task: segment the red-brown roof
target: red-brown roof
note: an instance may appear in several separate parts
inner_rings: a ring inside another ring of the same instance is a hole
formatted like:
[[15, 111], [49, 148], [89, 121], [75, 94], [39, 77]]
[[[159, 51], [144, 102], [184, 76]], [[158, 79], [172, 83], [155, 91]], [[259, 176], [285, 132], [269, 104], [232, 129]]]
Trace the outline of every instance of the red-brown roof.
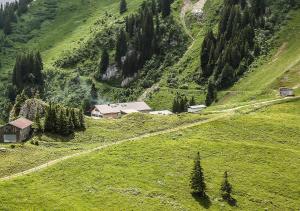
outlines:
[[9, 123], [11, 125], [16, 127], [20, 129], [24, 129], [32, 125], [33, 123], [33, 122], [25, 118], [20, 118], [18, 119], [13, 121]]

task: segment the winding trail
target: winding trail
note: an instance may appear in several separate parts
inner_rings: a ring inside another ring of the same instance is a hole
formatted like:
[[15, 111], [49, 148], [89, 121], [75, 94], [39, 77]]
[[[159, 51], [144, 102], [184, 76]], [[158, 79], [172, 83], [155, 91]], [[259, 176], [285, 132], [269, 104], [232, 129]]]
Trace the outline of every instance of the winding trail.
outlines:
[[94, 152], [113, 146], [122, 144], [128, 142], [137, 141], [146, 138], [166, 134], [198, 126], [204, 124], [212, 122], [220, 119], [234, 115], [237, 110], [251, 106], [260, 106], [262, 107], [276, 103], [289, 101], [292, 100], [300, 99], [300, 96], [296, 97], [291, 97], [287, 98], [270, 100], [256, 103], [249, 104], [228, 109], [220, 110], [214, 113], [220, 113], [220, 115], [204, 120], [200, 120], [200, 121], [180, 126], [173, 128], [160, 131], [146, 134], [132, 138], [123, 140], [116, 142], [104, 145], [88, 150], [74, 154], [62, 157], [58, 159], [53, 160], [46, 163], [24, 171], [4, 177], [0, 178], [0, 181], [5, 181], [10, 180], [15, 178], [42, 170], [66, 160], [88, 154]]
[[119, 141], [100, 146], [95, 148], [77, 153], [70, 155], [62, 157], [58, 159], [53, 160], [46, 163], [27, 170], [8, 176], [0, 178], [0, 181], [5, 181], [16, 178], [20, 176], [26, 175], [46, 168], [49, 167], [66, 160], [88, 154], [94, 152], [113, 146], [122, 144], [128, 142], [137, 141], [146, 138], [170, 133], [175, 132], [207, 123], [215, 121], [233, 114], [234, 113], [226, 113], [222, 115], [221, 115], [208, 119], [184, 125], [169, 129], [151, 133], [146, 134], [132, 138]]

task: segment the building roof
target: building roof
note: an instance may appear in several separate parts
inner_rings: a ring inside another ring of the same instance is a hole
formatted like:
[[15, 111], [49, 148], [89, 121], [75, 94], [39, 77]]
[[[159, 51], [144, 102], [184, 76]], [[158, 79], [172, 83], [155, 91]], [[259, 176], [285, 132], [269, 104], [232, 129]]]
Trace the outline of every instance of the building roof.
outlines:
[[278, 90], [283, 91], [293, 91], [293, 89], [292, 88], [282, 87]]
[[124, 109], [126, 110], [122, 110], [120, 111], [124, 114], [128, 114], [135, 113], [139, 112], [139, 111], [132, 109]]
[[130, 102], [128, 103], [123, 103], [111, 104], [95, 105], [95, 108], [102, 114], [119, 113], [122, 111], [130, 110], [141, 111], [149, 111], [152, 109], [144, 102]]
[[16, 127], [20, 129], [24, 129], [32, 125], [33, 123], [33, 122], [25, 118], [22, 117], [18, 119], [8, 123], [8, 124]]
[[188, 107], [192, 109], [198, 109], [205, 108], [208, 106], [204, 105], [197, 105], [193, 106]]
[[150, 112], [150, 114], [157, 115], [172, 115], [173, 113], [171, 111], [167, 110], [163, 110], [161, 111], [156, 111]]

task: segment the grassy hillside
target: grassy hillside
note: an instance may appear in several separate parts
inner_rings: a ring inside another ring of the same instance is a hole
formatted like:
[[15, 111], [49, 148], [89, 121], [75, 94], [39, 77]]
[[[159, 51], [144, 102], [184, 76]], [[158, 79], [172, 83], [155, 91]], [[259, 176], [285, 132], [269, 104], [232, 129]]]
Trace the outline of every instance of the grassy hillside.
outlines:
[[[7, 176], [45, 163], [48, 161], [96, 147], [116, 142], [148, 133], [164, 130], [214, 117], [214, 115], [196, 115], [186, 114], [170, 116], [157, 116], [141, 114], [134, 114], [115, 120], [95, 120], [88, 118], [87, 121], [87, 130], [83, 132], [77, 132], [73, 135], [68, 137], [64, 137], [48, 134], [44, 135], [41, 137], [35, 137], [31, 140], [21, 145], [12, 145], [16, 147], [11, 149], [11, 145], [5, 144], [0, 144], [0, 147], [6, 148], [7, 152], [0, 152], [0, 176]], [[30, 143], [37, 140], [40, 145], [36, 146]]]
[[[26, 176], [10, 181], [0, 183], [2, 199], [1, 206], [5, 209], [16, 209], [21, 206], [25, 209], [35, 209], [39, 208], [50, 209], [139, 209], [155, 210], [159, 209], [170, 210], [180, 210], [184, 209], [195, 210], [207, 208], [214, 210], [255, 210], [259, 209], [282, 210], [293, 210], [300, 207], [298, 186], [299, 182], [300, 148], [298, 141], [300, 128], [299, 113], [300, 100], [265, 108], [257, 112], [237, 116], [178, 132], [145, 139], [140, 141], [120, 145], [61, 163], [41, 172]], [[189, 180], [194, 154], [200, 150], [210, 201], [204, 202], [193, 197], [190, 192]], [[229, 173], [229, 179], [233, 186], [233, 197], [237, 200], [238, 208], [233, 208], [220, 200], [219, 189], [223, 174], [226, 169]], [[19, 200], [14, 200], [16, 196]]]
[[248, 74], [234, 86], [227, 91], [221, 93], [220, 98], [222, 104], [228, 103], [241, 102], [252, 100], [256, 100], [264, 98], [272, 98], [278, 96], [278, 88], [283, 86], [298, 89], [295, 91], [299, 93], [299, 80], [300, 50], [300, 13], [300, 9], [290, 12], [289, 17], [282, 28], [276, 35], [276, 49], [275, 47], [269, 58], [263, 58], [253, 65], [249, 74]]

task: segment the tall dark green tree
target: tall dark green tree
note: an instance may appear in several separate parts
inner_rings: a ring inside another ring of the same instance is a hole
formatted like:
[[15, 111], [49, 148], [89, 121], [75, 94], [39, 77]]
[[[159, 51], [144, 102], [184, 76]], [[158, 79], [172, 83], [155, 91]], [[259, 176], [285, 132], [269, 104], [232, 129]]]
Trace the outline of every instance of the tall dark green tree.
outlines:
[[196, 157], [195, 157], [193, 170], [192, 171], [191, 178], [190, 182], [191, 188], [193, 192], [201, 197], [205, 197], [206, 193], [206, 186], [203, 171], [201, 164], [200, 153], [198, 152]]
[[164, 18], [170, 15], [171, 11], [171, 5], [172, 1], [170, 0], [160, 0], [160, 3], [162, 15]]
[[108, 52], [106, 48], [105, 47], [102, 53], [100, 62], [98, 70], [96, 74], [96, 78], [99, 80], [101, 80], [102, 75], [105, 74], [107, 69], [109, 65], [109, 56]]
[[217, 96], [217, 91], [214, 80], [211, 78], [208, 83], [208, 85], [206, 97], [205, 103], [208, 107], [209, 106], [216, 100]]
[[127, 11], [127, 4], [126, 0], [120, 0], [120, 14], [122, 14]]
[[126, 35], [123, 29], [121, 29], [120, 32], [117, 37], [116, 47], [115, 60], [118, 66], [121, 67], [122, 65], [122, 57], [125, 56], [125, 55], [127, 51], [127, 42]]

